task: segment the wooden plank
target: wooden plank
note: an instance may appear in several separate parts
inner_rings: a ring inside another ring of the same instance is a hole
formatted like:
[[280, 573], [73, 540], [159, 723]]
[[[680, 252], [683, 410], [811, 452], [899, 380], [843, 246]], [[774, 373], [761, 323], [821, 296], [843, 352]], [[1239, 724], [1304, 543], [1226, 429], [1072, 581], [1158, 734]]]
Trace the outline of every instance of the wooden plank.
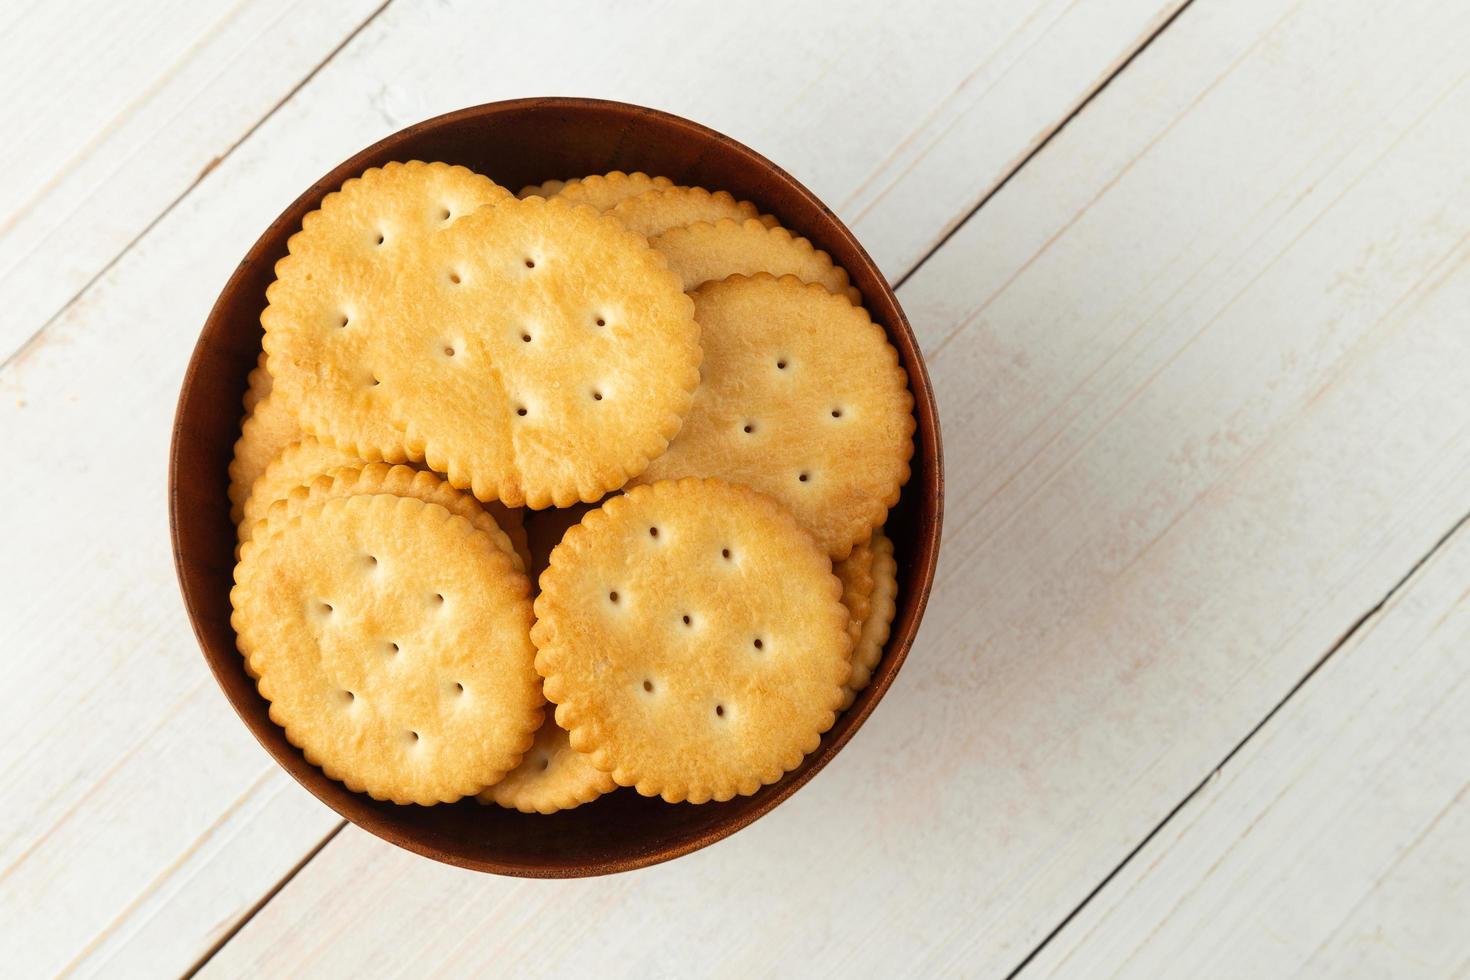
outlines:
[[[345, 154], [413, 121], [463, 105], [548, 92], [583, 92], [670, 109], [729, 132], [774, 157], [847, 215], [886, 271], [899, 276], [1063, 118], [1183, 0], [1029, 0], [1023, 3], [865, 3], [847, 6], [838, 25], [825, 9], [795, 9], [771, 0], [722, 12], [715, 24], [700, 5], [626, 4], [612, 17], [592, 3], [555, 5], [535, 17], [507, 21], [503, 7], [400, 0], [310, 98], [321, 113], [287, 151], [259, 158], [277, 191], [248, 213], [261, 223]], [[110, 140], [75, 162], [75, 172], [41, 198], [32, 191], [0, 241], [0, 294], [16, 294], [22, 303], [0, 326], [0, 357], [16, 349], [111, 259], [311, 66], [288, 46], [266, 74], [292, 70], [283, 84], [261, 86], [253, 62], [294, 41], [296, 15], [282, 16], [287, 0], [253, 0], [272, 9], [266, 38], [254, 15], [201, 48], [158, 97], [138, 107]], [[357, 0], [330, 17], [357, 16], [376, 0]], [[63, 159], [81, 134], [45, 155]], [[756, 50], [767, 69], [752, 73], [750, 57]], [[306, 41], [325, 24], [304, 25]], [[95, 214], [108, 215], [101, 235]]]
[[1371, 622], [1367, 623], [1124, 870], [1042, 952], [1023, 976], [1287, 976], [1451, 976], [1470, 967], [1470, 931], [1464, 927], [1470, 896], [1470, 656], [1470, 526], [1457, 532]]
[[[291, 853], [308, 854], [333, 827], [334, 818], [277, 767], [267, 767], [193, 841], [170, 841], [168, 824], [140, 830], [135, 816], [149, 811], [148, 793], [156, 799], [169, 797], [151, 773], [140, 773], [140, 789], [107, 787], [117, 799], [110, 809], [122, 818], [102, 834], [123, 855], [141, 842], [184, 845], [167, 866], [140, 869], [154, 874], [110, 923], [75, 951], [64, 972], [110, 976], [155, 976], [163, 966], [184, 968], [201, 957], [201, 951], [224, 939], [283, 875], [282, 857]], [[53, 895], [58, 887], [82, 892], [72, 899], [83, 908], [91, 901], [86, 889], [97, 877], [98, 867], [80, 869], [80, 873], [36, 881], [36, 871], [46, 864], [28, 861], [14, 877], [15, 888], [35, 887], [35, 893]], [[101, 850], [96, 823], [71, 821], [58, 829], [54, 846], [82, 853]], [[72, 930], [48, 930], [63, 951], [74, 941]], [[259, 768], [252, 752], [238, 773]], [[211, 747], [207, 764], [217, 764], [221, 753]], [[157, 770], [151, 760], [133, 768]], [[126, 779], [134, 773], [123, 770], [115, 780]], [[179, 773], [165, 769], [165, 778], [177, 778]]]
[[71, 0], [11, 7], [0, 30], [0, 169], [0, 288], [6, 315], [0, 322], [0, 360], [32, 336], [282, 99], [378, 6], [380, 0], [302, 6], [286, 0], [163, 0], [142, 4]]
[[[1168, 2], [1130, 2], [1107, 28], [1085, 37], [1067, 26], [1074, 15], [1094, 26], [1097, 3], [961, 4], [973, 20], [934, 8], [931, 21], [900, 5], [854, 4], [833, 34], [818, 7], [741, 9], [715, 24], [678, 6], [623, 9], [596, 20], [561, 7], [508, 20], [500, 8], [395, 2], [210, 173], [33, 342], [0, 369], [0, 455], [9, 460], [46, 460], [43, 492], [28, 480], [0, 484], [0, 593], [14, 598], [0, 612], [8, 644], [6, 710], [0, 713], [0, 947], [22, 949], [18, 970], [47, 973], [74, 962], [82, 971], [149, 960], [156, 971], [185, 970], [336, 825], [334, 815], [269, 775], [273, 769], [212, 688], [180, 610], [167, 546], [162, 477], [177, 381], [212, 296], [264, 223], [305, 185], [350, 151], [414, 119], [463, 104], [544, 91], [583, 91], [660, 104], [729, 130], [777, 157], [829, 197], [866, 182], [896, 141], [957, 90], [964, 108], [943, 117], [996, 133], [990, 156], [970, 161], [974, 143], [962, 142], [947, 169], [950, 193], [979, 193], [1030, 140], [1085, 94], [1072, 83], [1095, 78], [1142, 38]], [[1032, 91], [1025, 121], [990, 96], [968, 92], [966, 78], [986, 79], [991, 62]], [[925, 197], [936, 188], [900, 180], [890, 193]], [[838, 112], [831, 93], [842, 92], [860, 110]], [[751, 74], [748, 55], [759, 47], [767, 70]], [[926, 61], [912, 81], [897, 67]], [[869, 241], [880, 245], [886, 233], [870, 225]], [[924, 241], [943, 232], [938, 218]]]
[[[959, 51], [974, 51], [974, 29], [987, 38], [1014, 30], [1006, 44], [967, 75], [915, 130], [893, 143], [880, 168], [855, 188], [834, 187], [828, 199], [869, 248], [880, 266], [893, 277], [906, 272], [944, 237], [958, 227], [998, 185], [998, 177], [1011, 173], [1055, 132], [1056, 122], [1071, 115], [1156, 32], [1162, 29], [1186, 4], [1179, 1], [1150, 10], [1136, 4], [1096, 3], [1054, 4], [1016, 24], [976, 22], [976, 8], [959, 11], [959, 18], [930, 40]], [[1120, 27], [1138, 32], [1139, 42], [1117, 46], [1117, 57], [1106, 66], [1076, 54], [1095, 49], [1098, 39], [1121, 40]], [[928, 50], [923, 57], [894, 65], [900, 79], [911, 82], [917, 74], [931, 70]], [[1057, 90], [1079, 93], [1068, 107], [1055, 101]], [[930, 8], [914, 8], [915, 23], [929, 23]], [[1037, 109], [1044, 110], [1047, 126], [1036, 128]], [[868, 142], [861, 132], [854, 132], [855, 150]], [[982, 180], [964, 179], [966, 174], [981, 174]], [[789, 152], [802, 153], [802, 146], [791, 146]], [[819, 148], [808, 142], [806, 153]], [[935, 79], [940, 88], [949, 80]]]
[[985, 206], [901, 291], [928, 349], [945, 423], [950, 494], [942, 572], [918, 646], [882, 708], [838, 760], [784, 807], [718, 847], [630, 877], [552, 886], [480, 878], [416, 860], [348, 827], [209, 963], [209, 974], [372, 969], [477, 970], [573, 975], [614, 965], [633, 974], [834, 972], [1001, 975], [1018, 965], [1470, 507], [1470, 340], [1462, 315], [1470, 300], [1470, 176], [1454, 163], [1470, 152], [1470, 98], [1461, 51], [1468, 13], [1456, 4], [1235, 3], [1197, 2]]

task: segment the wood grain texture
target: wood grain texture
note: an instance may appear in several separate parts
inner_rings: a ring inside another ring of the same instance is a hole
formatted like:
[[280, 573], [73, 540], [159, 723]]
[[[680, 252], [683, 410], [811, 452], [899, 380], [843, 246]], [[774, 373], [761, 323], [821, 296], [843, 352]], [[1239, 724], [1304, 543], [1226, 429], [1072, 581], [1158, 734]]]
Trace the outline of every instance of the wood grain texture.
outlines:
[[[890, 277], [903, 274], [1183, 0], [1036, 0], [976, 3], [868, 0], [845, 5], [840, 19], [827, 9], [765, 1], [725, 8], [714, 19], [698, 4], [626, 3], [612, 16], [593, 0], [551, 5], [535, 17], [510, 16], [501, 4], [397, 0], [334, 61], [331, 75], [282, 110], [296, 122], [276, 131], [275, 152], [257, 155], [249, 180], [265, 193], [245, 213], [261, 224], [337, 161], [394, 130], [450, 109], [501, 99], [553, 94], [586, 94], [667, 109], [742, 139], [795, 173], [853, 224]], [[131, 99], [130, 84], [163, 86], [120, 121], [84, 113], [74, 133], [37, 134], [41, 170], [60, 169], [45, 197], [38, 188], [10, 205], [16, 216], [0, 222], [0, 295], [15, 296], [15, 313], [0, 324], [0, 357], [28, 338], [244, 132], [377, 5], [368, 0], [287, 16], [285, 0], [254, 0], [215, 26], [197, 8], [173, 21], [216, 28], [163, 83], [148, 76], [178, 25], [133, 51], [116, 88]], [[14, 47], [53, 50], [50, 24], [11, 35]], [[114, 126], [94, 152], [95, 128]]]
[[208, 964], [212, 975], [252, 974], [290, 966], [316, 971], [493, 969], [534, 973], [677, 973], [706, 970], [1000, 975], [1018, 965], [1470, 507], [1470, 336], [1464, 328], [1470, 183], [1465, 176], [1467, 89], [1460, 49], [1467, 13], [1449, 3], [1390, 10], [1368, 3], [1199, 3], [1185, 13], [931, 259], [899, 293], [925, 343], [945, 420], [950, 497], [940, 580], [917, 646], [882, 710], [808, 790], [742, 834], [674, 864], [603, 882], [531, 886], [477, 878], [410, 860], [348, 827]]
[[[291, 868], [280, 861], [285, 853], [309, 854], [331, 827], [330, 816], [283, 771], [268, 767], [194, 839], [185, 842], [169, 864], [151, 869], [153, 876], [106, 927], [76, 949], [64, 969], [78, 973], [108, 976], [155, 976], [163, 966], [183, 968], [200, 958], [203, 950], [227, 936], [237, 923]], [[147, 810], [134, 794], [118, 792], [118, 810], [125, 820], [110, 841], [118, 852], [171, 837], [170, 821], [158, 820], [143, 836], [128, 812]], [[99, 844], [70, 826], [60, 831], [58, 843], [85, 854]], [[58, 922], [40, 935], [58, 951], [70, 950], [75, 934]], [[73, 887], [104, 877], [93, 870], [72, 869], [63, 880]], [[24, 874], [16, 876], [15, 887], [35, 886], [35, 894], [52, 894], [46, 883]], [[73, 899], [79, 909], [88, 907], [89, 896], [79, 888]], [[256, 761], [252, 756], [238, 771], [249, 771]]]
[[0, 286], [6, 314], [0, 321], [0, 360], [30, 338], [281, 100], [375, 9], [381, 0], [360, 0], [305, 7], [283, 0], [167, 0], [138, 4], [71, 0], [10, 7], [0, 32], [0, 169]]
[[[615, 17], [593, 18], [591, 5], [506, 18], [499, 6], [399, 1], [391, 5], [229, 154], [0, 371], [0, 453], [10, 460], [42, 461], [43, 478], [0, 482], [0, 581], [6, 585], [0, 619], [13, 656], [7, 659], [7, 708], [0, 716], [0, 946], [22, 950], [12, 966], [25, 973], [143, 962], [162, 972], [184, 970], [338, 824], [275, 771], [209, 681], [181, 612], [167, 547], [164, 478], [169, 422], [187, 354], [214, 295], [268, 218], [338, 160], [399, 126], [438, 111], [504, 96], [574, 90], [662, 105], [732, 132], [771, 154], [836, 205], [879, 172], [896, 144], [936, 118], [953, 124], [923, 140], [928, 161], [944, 160], [945, 193], [974, 201], [1143, 39], [1171, 3], [1128, 3], [1103, 25], [1095, 18], [1101, 2], [957, 5], [945, 10], [872, 3], [853, 5], [834, 35], [822, 9], [767, 3], [717, 19], [676, 6], [622, 6]], [[66, 291], [33, 293], [25, 276], [6, 288], [7, 309], [31, 311], [5, 321], [6, 337], [29, 338]], [[890, 232], [935, 242], [955, 216], [943, 213], [895, 226], [858, 223], [867, 244], [880, 253]], [[937, 192], [933, 174], [888, 176], [888, 192], [922, 202]], [[258, 78], [267, 69], [236, 59], [215, 90]], [[77, 185], [142, 196], [137, 181], [95, 175]], [[110, 253], [101, 246], [66, 282], [85, 283]], [[987, 63], [1006, 76], [1005, 96], [983, 94]], [[67, 160], [75, 145], [31, 143], [29, 153]], [[911, 243], [885, 260], [899, 269], [924, 248]], [[958, 91], [961, 115], [930, 113]], [[46, 47], [46, 36], [6, 35], [8, 43]], [[762, 70], [750, 73], [748, 53], [760, 49]], [[924, 55], [942, 42], [946, 55], [929, 63]], [[77, 254], [94, 245], [85, 225]], [[89, 819], [98, 812], [108, 819], [105, 834]], [[192, 180], [210, 159], [181, 171]], [[146, 72], [118, 85], [148, 84]]]
[[1269, 975], [1423, 977], [1459, 975], [1470, 965], [1470, 932], [1464, 928], [1470, 893], [1470, 669], [1470, 532], [1462, 527], [1354, 638], [1313, 676], [1298, 694], [1037, 958], [1023, 976]]

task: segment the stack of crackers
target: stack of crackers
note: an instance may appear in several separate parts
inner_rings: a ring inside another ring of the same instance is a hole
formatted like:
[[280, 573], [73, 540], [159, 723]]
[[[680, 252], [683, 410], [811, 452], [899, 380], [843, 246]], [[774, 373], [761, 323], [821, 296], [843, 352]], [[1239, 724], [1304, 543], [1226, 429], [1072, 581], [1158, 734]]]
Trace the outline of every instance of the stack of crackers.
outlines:
[[516, 195], [464, 167], [410, 161], [372, 169], [347, 182], [302, 221], [267, 293], [262, 358], [250, 377], [229, 492], [240, 540], [232, 619], [247, 667], [289, 740], [330, 777], [377, 799], [428, 805], [466, 797], [540, 814], [578, 806], [624, 785], [671, 802], [721, 800], [755, 792], [795, 768], [869, 681], [895, 615], [896, 567], [883, 524], [909, 476], [914, 424], [905, 371], [842, 268], [750, 202], [658, 177], [617, 172], [533, 186]]

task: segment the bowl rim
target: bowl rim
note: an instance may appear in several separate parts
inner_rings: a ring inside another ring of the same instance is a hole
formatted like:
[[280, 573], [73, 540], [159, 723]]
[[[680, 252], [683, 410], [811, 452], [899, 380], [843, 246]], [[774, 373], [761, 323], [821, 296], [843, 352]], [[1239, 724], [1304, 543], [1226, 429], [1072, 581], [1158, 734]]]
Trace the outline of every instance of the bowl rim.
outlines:
[[[723, 840], [760, 819], [810, 781], [856, 734], [891, 687], [917, 636], [933, 586], [940, 546], [945, 495], [943, 453], [936, 400], [920, 346], [894, 289], [847, 225], [804, 185], [767, 158], [725, 134], [675, 114], [634, 104], [596, 98], [555, 96], [522, 98], [484, 103], [433, 116], [383, 137], [341, 161], [294, 199], [262, 231], [221, 288], [202, 325], [181, 383], [170, 438], [167, 493], [170, 543], [181, 597], [201, 654], [232, 709], [268, 755], [300, 785], [346, 821], [387, 842], [439, 862], [471, 870], [518, 877], [569, 878], [614, 874], [667, 862]], [[422, 133], [495, 115], [539, 109], [607, 112], [633, 119], [653, 117], [696, 138], [714, 141], [772, 177], [827, 218], [847, 242], [896, 314], [882, 324], [900, 352], [914, 400], [915, 446], [907, 488], [919, 483], [930, 490], [918, 504], [931, 518], [917, 521], [915, 541], [895, 615], [894, 630], [862, 696], [843, 713], [854, 716], [848, 726], [809, 755], [804, 765], [763, 788], [752, 803], [696, 836], [629, 854], [561, 866], [530, 865], [509, 861], [472, 858], [426, 842], [393, 826], [391, 817], [366, 821], [344, 812], [303, 773], [309, 769], [320, 781], [328, 778], [293, 746], [286, 757], [265, 737], [275, 725], [251, 715], [226, 681], [226, 672], [244, 671], [243, 661], [232, 647], [227, 657], [214, 651], [199, 610], [210, 600], [191, 589], [180, 527], [180, 481], [187, 410], [218, 321], [230, 319], [226, 302], [257, 262], [273, 258], [279, 229], [305, 202], [314, 202], [372, 165], [369, 161], [383, 152], [410, 143]]]

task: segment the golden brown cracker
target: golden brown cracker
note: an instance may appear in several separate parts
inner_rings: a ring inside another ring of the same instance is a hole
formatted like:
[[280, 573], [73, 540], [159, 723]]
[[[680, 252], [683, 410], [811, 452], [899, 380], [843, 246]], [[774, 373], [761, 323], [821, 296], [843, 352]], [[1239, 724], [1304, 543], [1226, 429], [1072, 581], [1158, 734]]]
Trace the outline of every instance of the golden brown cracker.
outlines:
[[318, 290], [347, 292], [357, 284], [315, 276], [314, 270], [332, 271], [343, 270], [373, 278], [392, 273], [391, 257], [404, 245], [440, 231], [482, 206], [514, 198], [512, 194], [489, 179], [462, 166], [433, 162], [390, 162], [345, 182], [340, 190], [325, 196], [319, 209], [304, 216], [302, 229], [288, 243], [288, 256], [277, 265], [278, 278], [287, 271], [304, 276], [311, 274]]
[[701, 222], [716, 222], [724, 218], [742, 222], [751, 218], [774, 227], [776, 219], [768, 215], [761, 215], [755, 205], [748, 201], [736, 201], [728, 192], [720, 191], [712, 193], [700, 187], [671, 187], [646, 191], [623, 200], [606, 212], [615, 217], [631, 230], [651, 240], [673, 228]]
[[[480, 505], [493, 517], [496, 523], [509, 539], [524, 568], [530, 568], [530, 556], [525, 525], [525, 512], [523, 508], [506, 506], [498, 501], [481, 501]], [[425, 463], [415, 463], [415, 467], [433, 473], [442, 479], [448, 480], [444, 474], [431, 470]]]
[[250, 492], [243, 505], [238, 525], [239, 538], [242, 542], [248, 540], [272, 503], [287, 496], [292, 489], [309, 483], [318, 476], [341, 467], [363, 466], [365, 462], [353, 454], [336, 449], [310, 436], [303, 436], [284, 447], [251, 484]]
[[893, 544], [881, 529], [874, 532], [871, 544], [873, 589], [867, 613], [853, 650], [850, 675], [844, 691], [843, 711], [852, 704], [857, 694], [867, 687], [871, 680], [872, 672], [879, 662], [888, 639], [896, 610], [897, 583]]
[[497, 501], [482, 502], [481, 506], [495, 518], [496, 522], [506, 534], [523, 568], [530, 569], [531, 558], [524, 520], [525, 511], [521, 508], [508, 508]]
[[755, 218], [739, 222], [726, 218], [713, 223], [702, 221], [683, 227], [673, 228], [650, 240], [650, 246], [664, 254], [672, 270], [680, 276], [686, 291], [693, 291], [705, 282], [723, 280], [732, 275], [753, 275], [762, 271], [776, 276], [793, 275], [804, 282], [820, 284], [833, 293], [845, 296], [856, 305], [861, 305], [861, 294], [850, 284], [847, 272], [835, 264], [828, 253], [815, 248], [810, 241], [778, 226], [768, 227]]
[[[578, 806], [616, 788], [610, 776], [594, 767], [587, 756], [572, 749], [566, 732], [556, 725], [549, 709], [546, 719], [537, 734], [536, 742], [517, 768], [479, 797], [482, 803], [493, 803], [527, 812], [549, 813]], [[549, 562], [550, 554], [569, 528], [577, 523], [592, 507], [583, 503], [567, 508], [552, 508], [530, 512], [524, 528], [529, 550], [528, 563], [533, 592], [537, 591], [539, 577]]]
[[771, 494], [809, 528], [835, 560], [843, 558], [882, 521], [909, 477], [915, 425], [907, 377], [882, 329], [844, 298], [790, 276], [779, 279], [761, 274], [706, 284], [694, 295], [705, 355], [700, 386], [677, 439], [636, 481], [644, 483], [688, 476], [717, 476]]
[[[356, 348], [382, 324], [374, 324], [372, 298], [394, 293], [407, 256], [419, 254], [422, 241], [485, 204], [514, 198], [507, 190], [462, 166], [411, 161], [389, 163], [345, 182], [340, 190], [326, 195], [319, 209], [304, 216], [302, 228], [287, 241], [288, 254], [275, 265], [277, 280], [267, 290], [268, 305], [260, 319], [267, 332], [264, 348], [270, 356], [272, 335], [314, 336], [337, 330], [336, 346]], [[401, 426], [388, 419], [361, 415], [353, 443], [334, 438], [320, 426], [304, 426], [305, 431], [362, 458], [404, 463], [412, 458], [403, 450]], [[267, 361], [274, 382], [284, 370], [295, 375], [314, 372], [321, 366], [296, 356], [305, 352], [289, 345]], [[300, 382], [288, 384], [282, 396], [297, 417], [320, 418], [321, 405], [302, 405]], [[386, 451], [365, 452], [368, 446], [384, 447]]]
[[673, 802], [719, 800], [750, 794], [796, 767], [831, 725], [850, 671], [848, 617], [829, 559], [808, 533], [770, 497], [718, 480], [687, 479], [638, 487], [593, 511], [564, 535], [541, 579], [533, 638], [547, 698], [558, 705], [555, 720], [569, 731], [571, 745], [619, 783]]
[[522, 199], [532, 196], [538, 196], [548, 198], [555, 196], [566, 187], [579, 182], [581, 178], [571, 178], [566, 180], [554, 179], [548, 180], [538, 184], [527, 185], [517, 192], [517, 197]]
[[509, 556], [464, 518], [416, 499], [383, 494], [334, 498], [299, 515], [243, 558], [232, 597], [238, 644], [270, 705], [270, 717], [313, 764], [354, 790], [399, 803], [452, 802], [492, 784], [518, 764], [543, 716], [528, 634], [532, 619], [528, 580], [512, 566]]
[[517, 767], [478, 796], [482, 803], [493, 803], [526, 813], [548, 814], [577, 807], [617, 788], [611, 776], [593, 766], [588, 756], [572, 749], [567, 731], [558, 727], [549, 709], [531, 747]]
[[[366, 459], [420, 460], [478, 498], [537, 508], [597, 499], [643, 469], [677, 432], [698, 380], [700, 353], [692, 306], [660, 255], [614, 220], [552, 199], [509, 199], [459, 218], [437, 232], [403, 241], [380, 257], [376, 277], [361, 275], [327, 291], [295, 274], [300, 269], [324, 267], [326, 258], [280, 265], [263, 320], [276, 394], [297, 405], [305, 429]], [[294, 256], [315, 253], [318, 243], [304, 232], [292, 239]], [[358, 250], [382, 251], [365, 235]]]
[[294, 486], [284, 495], [271, 503], [254, 529], [254, 535], [269, 536], [299, 514], [330, 499], [359, 495], [386, 494], [412, 498], [442, 506], [454, 514], [464, 518], [510, 556], [517, 571], [526, 571], [524, 560], [514, 547], [511, 539], [491, 514], [471, 496], [452, 487], [437, 474], [401, 464], [360, 463], [333, 469], [311, 478], [303, 485]]
[[244, 507], [256, 482], [265, 472], [270, 463], [287, 447], [301, 438], [302, 433], [297, 417], [281, 398], [267, 395], [258, 399], [242, 421], [241, 434], [235, 443], [233, 456], [228, 468], [229, 483], [228, 494], [231, 504], [231, 519], [238, 524], [244, 516]]
[[257, 363], [247, 375], [247, 388], [242, 400], [243, 406], [246, 414], [252, 413], [256, 405], [268, 395], [272, 386], [271, 377], [267, 368], [267, 356], [263, 350], [258, 353]]
[[868, 540], [854, 545], [848, 557], [834, 564], [834, 572], [843, 585], [842, 602], [849, 612], [849, 632], [855, 644], [859, 639], [863, 623], [867, 617], [874, 585], [873, 572], [873, 553]]
[[567, 203], [588, 205], [600, 211], [610, 210], [624, 200], [652, 190], [670, 189], [676, 186], [668, 178], [659, 176], [653, 177], [641, 172], [629, 174], [621, 171], [615, 171], [602, 175], [590, 175], [558, 189], [557, 195]]

